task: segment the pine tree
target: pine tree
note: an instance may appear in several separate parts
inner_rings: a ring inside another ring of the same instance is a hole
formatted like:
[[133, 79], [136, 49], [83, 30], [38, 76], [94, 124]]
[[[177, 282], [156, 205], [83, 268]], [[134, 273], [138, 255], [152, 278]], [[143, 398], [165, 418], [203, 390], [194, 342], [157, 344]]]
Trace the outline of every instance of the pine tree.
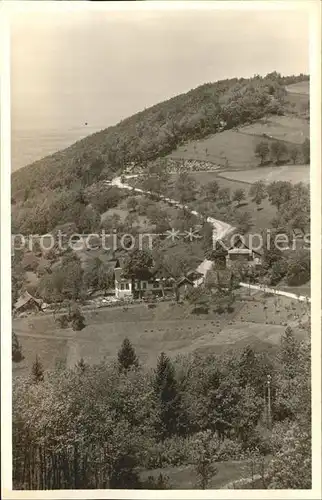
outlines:
[[259, 364], [258, 359], [254, 350], [249, 344], [243, 350], [240, 357], [239, 364], [239, 379], [241, 387], [245, 387], [249, 385], [256, 388], [260, 385], [261, 373]]
[[16, 363], [20, 362], [21, 361], [25, 358], [24, 357], [22, 353], [22, 349], [17, 336], [13, 331], [12, 334], [12, 361]]
[[183, 433], [183, 414], [181, 404], [181, 397], [176, 382], [174, 368], [169, 358], [162, 352], [158, 359], [154, 382], [154, 390], [157, 403], [157, 418], [155, 426], [157, 433], [162, 440], [173, 435]]
[[32, 366], [32, 370], [31, 372], [33, 381], [36, 383], [40, 382], [44, 380], [44, 371], [42, 363], [39, 360], [38, 356], [36, 354], [36, 358], [35, 361]]
[[139, 364], [138, 358], [136, 355], [135, 350], [130, 341], [128, 338], [125, 338], [119, 351], [118, 352], [118, 356], [119, 370], [122, 371], [126, 371], [132, 368], [138, 368]]
[[287, 378], [293, 378], [296, 376], [299, 366], [299, 344], [294, 335], [293, 330], [288, 326], [281, 338], [281, 344], [280, 359], [283, 366], [284, 371]]

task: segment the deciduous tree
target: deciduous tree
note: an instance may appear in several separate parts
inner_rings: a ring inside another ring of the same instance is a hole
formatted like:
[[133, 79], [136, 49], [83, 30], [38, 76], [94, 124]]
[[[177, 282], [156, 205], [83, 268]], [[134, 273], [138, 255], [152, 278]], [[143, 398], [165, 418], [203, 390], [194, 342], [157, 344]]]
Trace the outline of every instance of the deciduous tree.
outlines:
[[217, 471], [215, 463], [216, 459], [216, 453], [218, 452], [220, 444], [217, 438], [210, 430], [205, 430], [207, 431], [200, 432], [195, 435], [191, 445], [190, 453], [191, 457], [190, 459], [195, 466], [197, 477], [197, 487], [203, 490], [207, 489], [211, 480], [215, 475]]
[[244, 190], [240, 188], [239, 188], [235, 190], [233, 194], [232, 201], [236, 201], [237, 202], [237, 206], [239, 206], [242, 201], [245, 200], [246, 195]]
[[254, 183], [253, 183], [250, 189], [249, 194], [249, 195], [252, 199], [252, 201], [256, 203], [258, 207], [258, 209], [262, 202], [267, 196], [266, 187], [264, 182], [262, 181], [258, 181]]
[[277, 165], [287, 153], [287, 148], [285, 143], [280, 141], [273, 141], [270, 146], [270, 153], [272, 161], [274, 161]]
[[261, 141], [255, 145], [255, 156], [259, 158], [260, 160], [261, 165], [264, 163], [267, 158], [269, 154], [269, 145], [267, 141]]

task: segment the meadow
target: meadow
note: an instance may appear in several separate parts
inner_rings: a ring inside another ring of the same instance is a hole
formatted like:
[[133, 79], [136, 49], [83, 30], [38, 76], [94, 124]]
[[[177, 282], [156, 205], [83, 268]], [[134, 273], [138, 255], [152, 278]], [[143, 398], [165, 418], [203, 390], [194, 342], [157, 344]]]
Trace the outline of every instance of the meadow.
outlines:
[[308, 121], [302, 118], [298, 118], [289, 116], [275, 116], [273, 117], [265, 118], [254, 123], [240, 128], [238, 132], [255, 136], [263, 136], [264, 134], [270, 138], [285, 141], [296, 144], [302, 144], [305, 138], [310, 136], [310, 134]]
[[[216, 463], [217, 472], [215, 476], [211, 478], [209, 487], [212, 489], [225, 489], [234, 482], [243, 478], [247, 478], [251, 476], [251, 460], [239, 460], [241, 461], [233, 460]], [[190, 465], [184, 465], [186, 466], [169, 467], [161, 469], [148, 470], [141, 474], [142, 479], [147, 479], [149, 476], [158, 477], [160, 473], [167, 475], [172, 486], [176, 489], [196, 489], [196, 483], [197, 477], [194, 468]], [[269, 457], [266, 457], [266, 462], [269, 462]]]
[[37, 354], [46, 369], [53, 369], [58, 362], [67, 367], [73, 367], [82, 357], [90, 363], [96, 363], [104, 359], [114, 359], [125, 336], [130, 339], [142, 363], [154, 367], [158, 356], [162, 350], [172, 357], [196, 352], [203, 353], [218, 353], [231, 348], [242, 348], [249, 344], [256, 350], [269, 350], [277, 346], [286, 325], [291, 323], [296, 335], [303, 335], [302, 328], [297, 326], [299, 318], [306, 322], [307, 304], [298, 303], [284, 297], [266, 297], [262, 292], [249, 296], [247, 290], [241, 290], [233, 312], [220, 314], [212, 311], [207, 314], [197, 315], [192, 312], [193, 306], [188, 304], [160, 303], [154, 308], [149, 308], [145, 305], [131, 305], [126, 308], [120, 307], [84, 312], [87, 326], [83, 330], [76, 332], [69, 328], [63, 329], [59, 328], [52, 314], [41, 314], [13, 320], [13, 329], [19, 338], [25, 358], [21, 363], [14, 365], [14, 373], [18, 375], [28, 373]]
[[229, 171], [229, 170], [216, 174], [220, 177], [245, 183], [253, 183], [260, 180], [269, 183], [276, 181], [287, 181], [295, 184], [301, 182], [306, 183], [310, 183], [310, 167], [307, 165], [282, 165], [284, 166], [262, 167], [255, 170], [254, 169], [239, 171]]
[[[243, 169], [248, 169], [258, 167], [259, 161], [254, 154], [255, 146], [259, 141], [265, 139], [269, 144], [273, 140], [280, 140], [299, 145], [309, 136], [309, 124], [307, 119], [288, 115], [286, 116], [272, 116], [264, 118], [248, 125], [214, 134], [202, 140], [193, 140], [188, 143], [181, 145], [174, 151], [168, 155], [169, 158], [180, 159], [193, 159], [201, 161], [209, 161], [226, 168]], [[301, 100], [301, 94], [296, 94], [294, 99], [290, 93], [289, 99], [295, 101], [294, 106], [304, 106], [305, 102]], [[307, 104], [307, 96], [304, 97]]]
[[309, 95], [309, 88], [310, 84], [309, 81], [306, 80], [306, 81], [299, 82], [289, 85], [286, 87], [288, 92], [293, 93], [308, 95]]
[[255, 167], [258, 163], [258, 159], [254, 156], [254, 149], [258, 139], [249, 135], [241, 134], [234, 130], [228, 130], [210, 136], [206, 139], [193, 141], [178, 147], [175, 151], [170, 154], [168, 158], [193, 159], [201, 161], [210, 161], [222, 166], [233, 166], [237, 168]]

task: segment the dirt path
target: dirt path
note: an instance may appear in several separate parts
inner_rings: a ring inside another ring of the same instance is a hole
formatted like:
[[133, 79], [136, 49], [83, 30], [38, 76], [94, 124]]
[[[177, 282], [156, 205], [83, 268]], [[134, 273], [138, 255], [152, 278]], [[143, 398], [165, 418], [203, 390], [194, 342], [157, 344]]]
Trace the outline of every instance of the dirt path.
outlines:
[[280, 290], [273, 288], [266, 287], [259, 285], [253, 285], [241, 282], [238, 284], [242, 287], [248, 288], [250, 290], [255, 290], [276, 295], [284, 296], [289, 298], [303, 302], [311, 302], [311, 298], [307, 296], [301, 295], [297, 295], [293, 293]]

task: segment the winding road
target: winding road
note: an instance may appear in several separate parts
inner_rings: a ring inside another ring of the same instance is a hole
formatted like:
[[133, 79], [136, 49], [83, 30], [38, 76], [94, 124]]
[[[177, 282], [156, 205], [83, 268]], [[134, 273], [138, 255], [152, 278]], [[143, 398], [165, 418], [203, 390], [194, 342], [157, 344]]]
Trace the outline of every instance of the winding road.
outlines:
[[[109, 181], [105, 181], [106, 186], [114, 186], [123, 189], [131, 190], [133, 192], [144, 194], [148, 194], [156, 196], [161, 200], [165, 201], [169, 204], [187, 210], [192, 214], [198, 216], [202, 215], [195, 210], [191, 210], [187, 205], [184, 205], [177, 201], [168, 197], [140, 189], [132, 186], [121, 180], [123, 178], [119, 176]], [[287, 297], [302, 302], [311, 302], [310, 297], [298, 295], [293, 293], [275, 289], [259, 285], [251, 285], [247, 283], [239, 282], [240, 286], [253, 290]], [[221, 240], [234, 230], [235, 228], [229, 224], [209, 216], [206, 221], [211, 224], [213, 228], [213, 241]], [[204, 276], [194, 282], [194, 285], [197, 286], [202, 283], [206, 274], [211, 268], [213, 263], [211, 260], [205, 259], [198, 267], [196, 270]], [[126, 175], [125, 179], [135, 178], [139, 175]]]

